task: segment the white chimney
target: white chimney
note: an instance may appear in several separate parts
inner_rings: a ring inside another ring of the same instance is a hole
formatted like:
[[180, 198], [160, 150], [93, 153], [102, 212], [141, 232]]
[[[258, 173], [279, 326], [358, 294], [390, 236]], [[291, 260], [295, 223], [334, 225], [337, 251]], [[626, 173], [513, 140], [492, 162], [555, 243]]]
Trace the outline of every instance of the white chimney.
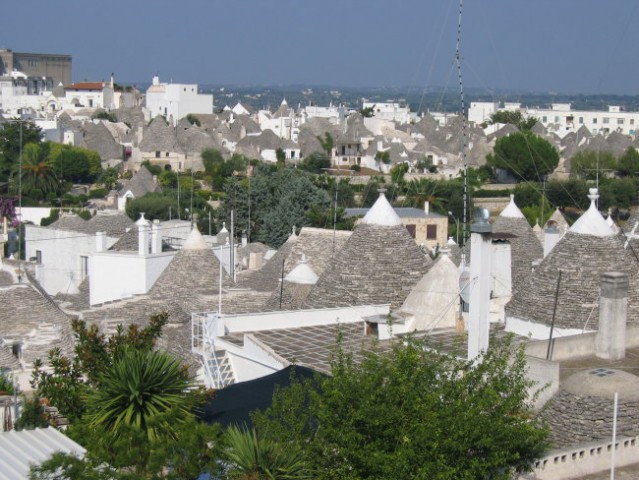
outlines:
[[488, 349], [489, 343], [489, 320], [488, 315], [489, 311], [491, 280], [492, 232], [492, 228], [488, 220], [490, 215], [486, 209], [481, 208], [477, 211], [475, 222], [470, 226], [471, 236], [471, 249], [469, 314], [468, 337], [468, 360], [473, 360]]
[[243, 232], [241, 238], [241, 243], [242, 247], [246, 247], [248, 243], [248, 240], [246, 232]]
[[160, 229], [160, 222], [157, 219], [153, 221], [151, 228], [151, 253], [155, 254], [162, 252], [162, 237]]
[[149, 224], [148, 220], [144, 218], [144, 214], [142, 211], [140, 219], [136, 223], [138, 230], [138, 254], [143, 256], [149, 254]]
[[96, 252], [104, 252], [106, 249], [106, 233], [104, 232], [96, 232]]
[[429, 214], [430, 212], [430, 207], [429, 202], [427, 199], [424, 203], [424, 210], [426, 214]]

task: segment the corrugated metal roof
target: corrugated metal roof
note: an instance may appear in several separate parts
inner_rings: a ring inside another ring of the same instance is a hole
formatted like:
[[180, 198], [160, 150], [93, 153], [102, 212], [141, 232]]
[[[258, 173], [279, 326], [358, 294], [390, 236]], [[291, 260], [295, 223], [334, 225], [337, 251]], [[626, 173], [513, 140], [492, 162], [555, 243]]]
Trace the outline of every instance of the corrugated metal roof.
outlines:
[[40, 464], [49, 458], [53, 453], [59, 452], [72, 454], [83, 457], [87, 450], [54, 428], [29, 430], [4, 432], [0, 433], [0, 480], [13, 480], [28, 479], [30, 465], [35, 464]]

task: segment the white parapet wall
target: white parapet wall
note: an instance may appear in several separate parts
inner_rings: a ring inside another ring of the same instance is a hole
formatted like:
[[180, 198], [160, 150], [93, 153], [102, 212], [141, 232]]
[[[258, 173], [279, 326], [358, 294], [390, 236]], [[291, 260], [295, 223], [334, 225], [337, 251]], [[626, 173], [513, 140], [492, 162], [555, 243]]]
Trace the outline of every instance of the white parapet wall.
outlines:
[[[579, 479], [588, 475], [610, 470], [612, 455], [612, 440], [608, 441], [586, 444], [572, 448], [554, 451], [548, 455], [536, 462], [533, 472], [535, 480], [560, 480]], [[616, 444], [615, 466], [619, 468], [639, 463], [639, 437], [625, 437], [617, 439]]]

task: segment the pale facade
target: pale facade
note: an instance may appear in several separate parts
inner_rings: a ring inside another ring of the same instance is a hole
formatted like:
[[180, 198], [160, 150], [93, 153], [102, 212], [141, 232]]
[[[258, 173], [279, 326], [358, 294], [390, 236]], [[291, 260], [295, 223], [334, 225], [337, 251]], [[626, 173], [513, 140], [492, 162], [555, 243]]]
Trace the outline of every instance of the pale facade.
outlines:
[[198, 93], [198, 84], [183, 84], [161, 83], [158, 76], [154, 76], [152, 85], [146, 90], [146, 112], [148, 119], [153, 118], [159, 115], [164, 116], [167, 120], [172, 119], [173, 126], [177, 125], [178, 120], [189, 114], [213, 114], [213, 94], [202, 94]]

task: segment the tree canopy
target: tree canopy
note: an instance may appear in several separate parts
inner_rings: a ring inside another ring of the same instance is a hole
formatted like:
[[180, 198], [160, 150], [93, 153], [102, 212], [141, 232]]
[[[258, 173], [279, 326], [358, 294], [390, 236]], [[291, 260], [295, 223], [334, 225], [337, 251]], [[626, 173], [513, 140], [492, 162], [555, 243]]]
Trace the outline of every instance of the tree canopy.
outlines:
[[508, 171], [516, 178], [522, 180], [541, 181], [544, 176], [554, 171], [559, 162], [559, 153], [548, 141], [528, 131], [520, 131], [498, 139], [492, 153], [487, 156], [487, 163], [493, 167]]
[[575, 154], [570, 161], [570, 169], [571, 175], [586, 179], [593, 180], [599, 177], [603, 178], [617, 170], [617, 159], [612, 152], [589, 150], [583, 150]]
[[513, 472], [529, 470], [533, 462], [543, 454], [547, 446], [548, 431], [534, 420], [530, 407], [530, 382], [526, 377], [526, 364], [523, 349], [514, 350], [509, 340], [501, 340], [492, 345], [479, 362], [468, 362], [452, 355], [432, 351], [420, 340], [411, 338], [395, 343], [390, 353], [375, 351], [364, 352], [361, 362], [355, 362], [353, 355], [337, 349], [330, 376], [294, 383], [288, 388], [275, 393], [273, 406], [264, 412], [255, 412], [253, 419], [259, 435], [287, 443], [290, 449], [299, 449], [311, 463], [318, 479], [394, 479], [398, 478], [459, 479], [510, 479]]
[[508, 110], [500, 110], [490, 115], [490, 123], [494, 124], [498, 123], [515, 125], [520, 131], [524, 131], [531, 130], [533, 126], [538, 122], [537, 118], [533, 117], [524, 118], [522, 112], [518, 110], [514, 111]]

